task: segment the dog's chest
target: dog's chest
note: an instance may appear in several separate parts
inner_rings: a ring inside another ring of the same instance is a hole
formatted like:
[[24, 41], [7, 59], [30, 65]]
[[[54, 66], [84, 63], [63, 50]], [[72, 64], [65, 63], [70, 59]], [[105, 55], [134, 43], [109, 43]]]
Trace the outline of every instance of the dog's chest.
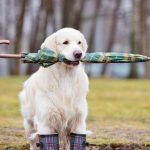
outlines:
[[58, 91], [56, 92], [60, 93], [57, 95], [61, 95], [63, 103], [64, 102], [70, 102], [74, 100], [77, 94], [77, 79], [73, 78], [67, 76], [67, 77], [60, 79], [58, 86]]

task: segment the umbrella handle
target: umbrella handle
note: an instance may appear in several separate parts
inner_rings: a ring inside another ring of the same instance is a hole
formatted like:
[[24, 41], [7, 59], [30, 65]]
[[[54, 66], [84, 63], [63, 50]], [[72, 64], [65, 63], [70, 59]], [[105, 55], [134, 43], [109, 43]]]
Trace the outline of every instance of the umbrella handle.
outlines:
[[0, 40], [0, 44], [8, 44], [9, 46], [10, 42], [9, 40], [8, 40]]

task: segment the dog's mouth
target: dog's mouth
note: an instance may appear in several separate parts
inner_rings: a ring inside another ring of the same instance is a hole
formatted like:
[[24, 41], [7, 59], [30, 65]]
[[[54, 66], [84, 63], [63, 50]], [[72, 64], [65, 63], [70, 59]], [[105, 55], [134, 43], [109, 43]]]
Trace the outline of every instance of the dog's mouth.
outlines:
[[76, 66], [79, 64], [79, 61], [73, 61], [67, 60], [66, 59], [65, 64], [69, 65]]

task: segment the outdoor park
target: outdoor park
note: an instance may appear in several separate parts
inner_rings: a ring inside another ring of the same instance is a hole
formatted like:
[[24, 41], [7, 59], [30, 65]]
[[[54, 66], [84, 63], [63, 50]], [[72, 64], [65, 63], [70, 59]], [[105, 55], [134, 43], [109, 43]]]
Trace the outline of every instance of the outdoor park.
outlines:
[[[10, 40], [10, 45], [0, 45], [0, 54], [18, 54], [24, 52], [37, 52], [46, 37], [50, 35], [54, 32], [64, 27], [71, 27], [80, 30], [84, 35], [88, 44], [88, 52], [113, 52], [138, 54], [150, 56], [150, 45], [149, 41], [150, 33], [150, 1], [148, 0], [97, 0], [40, 0], [35, 1], [23, 0], [22, 1], [16, 0], [1, 0], [0, 3], [0, 39], [5, 39]], [[89, 79], [89, 90], [87, 98], [88, 104], [88, 109], [87, 128], [93, 132], [91, 136], [87, 137], [89, 144], [88, 149], [95, 150], [150, 150], [150, 93], [150, 62], [141, 62], [139, 63], [121, 63], [85, 64], [85, 69]], [[16, 59], [0, 59], [0, 144], [0, 150], [29, 150], [29, 145], [25, 136], [25, 132], [23, 126], [23, 118], [20, 111], [20, 104], [18, 95], [22, 88], [24, 81], [39, 68], [39, 64], [25, 64]]]

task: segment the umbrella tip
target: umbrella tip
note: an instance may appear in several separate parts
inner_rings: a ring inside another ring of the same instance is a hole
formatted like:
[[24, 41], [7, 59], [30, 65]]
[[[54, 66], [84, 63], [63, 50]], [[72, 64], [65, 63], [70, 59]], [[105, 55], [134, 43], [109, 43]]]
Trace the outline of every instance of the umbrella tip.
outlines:
[[8, 44], [9, 46], [10, 42], [9, 40], [8, 40], [0, 40], [0, 44]]

